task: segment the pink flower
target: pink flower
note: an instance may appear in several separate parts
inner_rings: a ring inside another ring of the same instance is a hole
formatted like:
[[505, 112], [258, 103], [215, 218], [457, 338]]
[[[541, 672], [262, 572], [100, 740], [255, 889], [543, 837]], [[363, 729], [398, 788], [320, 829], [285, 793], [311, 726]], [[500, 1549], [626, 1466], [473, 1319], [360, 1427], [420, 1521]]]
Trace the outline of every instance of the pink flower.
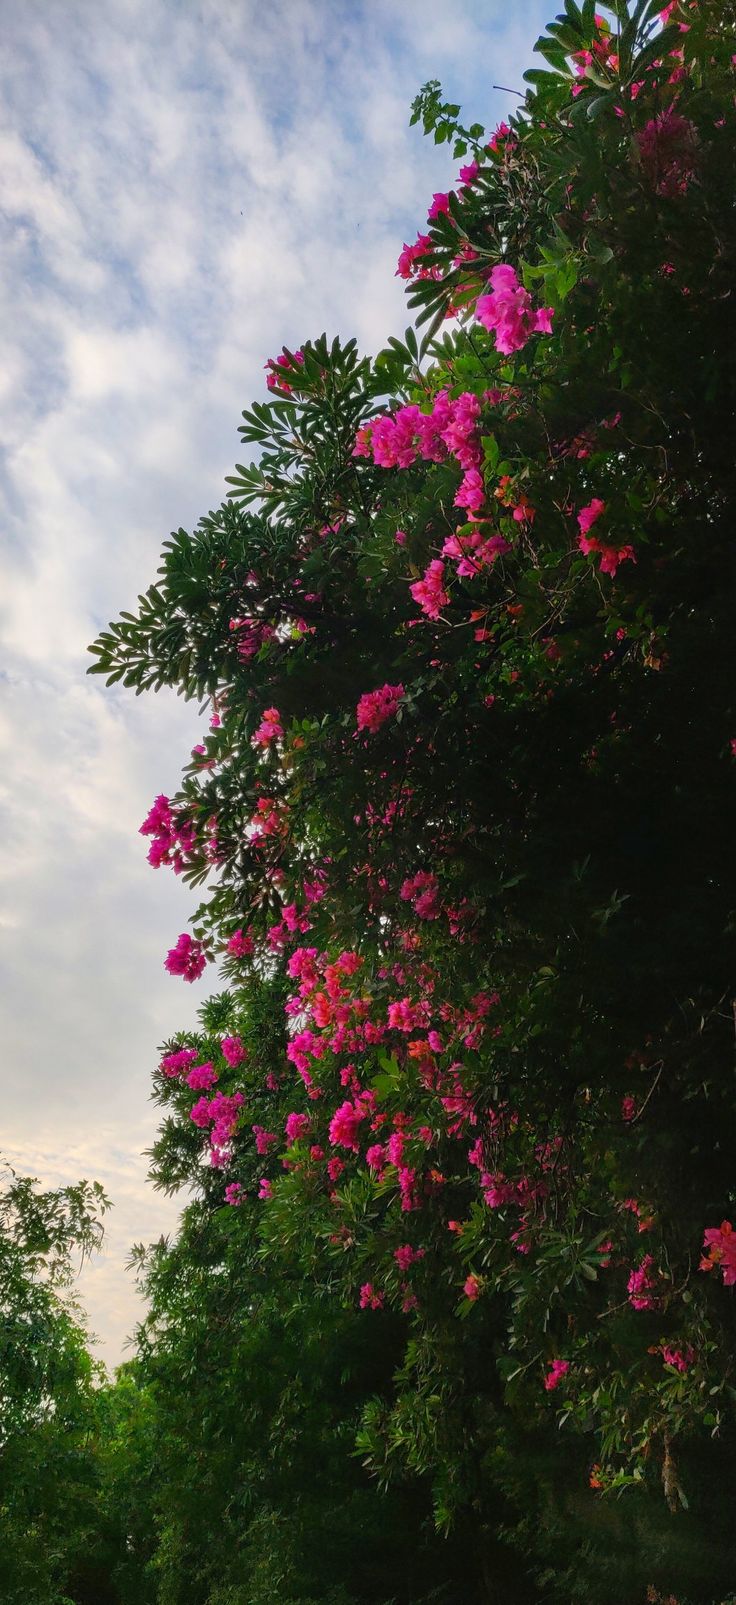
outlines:
[[374, 1288], [372, 1283], [368, 1282], [361, 1286], [360, 1290], [359, 1305], [361, 1309], [369, 1308], [373, 1310], [377, 1310], [382, 1308], [384, 1303], [384, 1294]]
[[503, 120], [497, 127], [493, 135], [486, 148], [495, 154], [500, 153], [503, 149], [504, 144], [508, 140], [511, 133], [510, 126]]
[[621, 1108], [621, 1113], [623, 1120], [628, 1122], [632, 1120], [636, 1113], [636, 1101], [632, 1095], [627, 1095], [622, 1099]]
[[284, 733], [279, 712], [276, 708], [269, 708], [264, 711], [262, 719], [252, 738], [252, 745], [266, 747], [273, 741], [283, 738]]
[[356, 1152], [358, 1151], [358, 1134], [360, 1125], [366, 1117], [365, 1111], [349, 1101], [345, 1101], [335, 1112], [329, 1125], [329, 1138], [333, 1146], [342, 1146]]
[[736, 1284], [736, 1233], [731, 1223], [725, 1219], [719, 1228], [710, 1228], [705, 1231], [703, 1248], [708, 1250], [708, 1254], [701, 1259], [699, 1268], [704, 1271], [709, 1271], [718, 1265], [722, 1268], [724, 1285], [729, 1286]]
[[436, 876], [426, 871], [420, 871], [413, 877], [404, 881], [400, 890], [401, 900], [412, 902], [416, 914], [420, 919], [433, 920], [439, 917], [440, 912], [439, 901], [439, 884]]
[[620, 564], [625, 561], [636, 563], [637, 559], [633, 547], [629, 544], [618, 548], [598, 542], [597, 549], [600, 555], [600, 571], [614, 577]]
[[678, 1349], [665, 1345], [661, 1350], [663, 1362], [681, 1373], [685, 1374], [696, 1357], [693, 1349], [689, 1346], [684, 1353]]
[[357, 705], [356, 718], [358, 731], [365, 729], [374, 735], [389, 718], [395, 716], [404, 694], [403, 684], [393, 685], [385, 684], [381, 689], [361, 695]]
[[198, 1057], [197, 1051], [189, 1048], [183, 1048], [163, 1057], [160, 1063], [160, 1070], [166, 1077], [171, 1078], [182, 1075], [191, 1066], [193, 1061]]
[[185, 1081], [191, 1090], [205, 1091], [210, 1089], [218, 1081], [218, 1074], [211, 1062], [207, 1062], [197, 1066], [194, 1066], [187, 1076]]
[[472, 162], [461, 167], [459, 171], [459, 177], [460, 181], [464, 186], [469, 187], [474, 183], [480, 170], [478, 161], [474, 160]]
[[627, 1286], [629, 1297], [629, 1302], [635, 1310], [643, 1310], [656, 1308], [656, 1299], [651, 1296], [651, 1290], [656, 1284], [656, 1279], [651, 1273], [654, 1262], [652, 1255], [646, 1255], [638, 1268], [631, 1271]]
[[256, 1151], [258, 1155], [263, 1156], [267, 1155], [271, 1148], [278, 1140], [276, 1134], [267, 1131], [263, 1126], [257, 1124], [252, 1126], [252, 1131], [255, 1138]]
[[478, 512], [483, 505], [485, 498], [485, 489], [481, 473], [478, 468], [472, 467], [465, 473], [454, 499], [454, 505], [465, 508], [472, 512]]
[[243, 1203], [246, 1196], [245, 1190], [243, 1186], [240, 1182], [235, 1181], [226, 1185], [225, 1190], [225, 1199], [228, 1205], [237, 1206]]
[[201, 975], [207, 962], [201, 942], [193, 939], [185, 932], [179, 936], [176, 946], [168, 954], [163, 965], [171, 975], [179, 975], [191, 983]]
[[558, 1385], [569, 1369], [569, 1362], [561, 1359], [555, 1359], [551, 1361], [550, 1369], [544, 1379], [544, 1386], [545, 1390], [550, 1391], [554, 1390]]
[[272, 1184], [270, 1180], [264, 1177], [260, 1179], [258, 1195], [259, 1200], [267, 1200], [271, 1198], [272, 1194]]
[[284, 377], [284, 370], [296, 370], [296, 365], [304, 363], [304, 352], [300, 349], [295, 352], [293, 361], [284, 348], [281, 354], [275, 359], [269, 359], [264, 366], [267, 371], [267, 378], [266, 382], [269, 389], [286, 395], [291, 394], [292, 387], [286, 381]]
[[384, 1145], [377, 1143], [369, 1146], [366, 1151], [366, 1163], [371, 1170], [379, 1172], [383, 1169], [386, 1161], [386, 1153]]
[[222, 1038], [220, 1046], [223, 1056], [230, 1067], [234, 1068], [244, 1061], [247, 1055], [239, 1036]]
[[478, 1299], [482, 1289], [482, 1284], [479, 1277], [471, 1273], [467, 1278], [464, 1284], [463, 1290], [465, 1295], [469, 1300], [474, 1301]]
[[490, 276], [491, 290], [478, 299], [474, 314], [489, 331], [494, 331], [497, 352], [510, 355], [523, 347], [534, 332], [551, 333], [552, 308], [533, 309], [530, 295], [519, 283], [515, 270], [510, 264], [497, 264]]
[[242, 929], [238, 929], [232, 934], [227, 943], [227, 951], [236, 957], [241, 958], [249, 956], [254, 952], [254, 944], [252, 936], [248, 933], [244, 933]]
[[411, 1244], [406, 1244], [398, 1246], [394, 1251], [394, 1258], [401, 1271], [405, 1271], [414, 1263], [424, 1257], [425, 1249], [415, 1249]]
[[285, 1131], [288, 1147], [300, 1140], [309, 1132], [311, 1124], [310, 1117], [305, 1113], [292, 1112], [287, 1116], [285, 1124]]
[[399, 276], [406, 280], [411, 279], [416, 273], [421, 277], [426, 277], [426, 270], [422, 270], [418, 265], [422, 260], [433, 248], [431, 236], [419, 234], [414, 245], [404, 244], [399, 257], [395, 276]]
[[582, 535], [586, 536], [593, 525], [604, 512], [606, 504], [599, 498], [593, 498], [590, 503], [580, 510], [577, 516], [579, 527]]
[[428, 221], [432, 221], [441, 215], [449, 212], [450, 198], [450, 193], [435, 192], [428, 213]]
[[444, 565], [439, 559], [430, 561], [423, 578], [410, 586], [411, 595], [429, 619], [435, 620], [439, 618], [441, 609], [449, 604], [449, 597], [444, 588]]

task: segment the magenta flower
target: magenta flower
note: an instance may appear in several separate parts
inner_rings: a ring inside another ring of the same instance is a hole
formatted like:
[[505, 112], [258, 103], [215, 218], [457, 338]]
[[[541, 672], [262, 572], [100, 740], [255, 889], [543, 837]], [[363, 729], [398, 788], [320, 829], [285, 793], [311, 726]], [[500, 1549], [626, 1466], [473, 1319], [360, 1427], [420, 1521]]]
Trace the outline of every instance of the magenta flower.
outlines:
[[207, 962], [201, 942], [193, 939], [185, 932], [179, 936], [176, 946], [170, 950], [164, 962], [164, 966], [171, 975], [180, 975], [186, 980], [191, 983], [201, 975]]
[[273, 741], [283, 738], [284, 733], [279, 712], [277, 708], [269, 708], [264, 711], [262, 719], [252, 738], [252, 745], [266, 747]]
[[544, 1379], [544, 1388], [548, 1391], [553, 1391], [559, 1384], [569, 1369], [569, 1361], [559, 1359], [555, 1359], [551, 1361], [550, 1369]]
[[330, 1142], [335, 1146], [341, 1146], [357, 1152], [359, 1127], [366, 1117], [366, 1113], [350, 1101], [345, 1101], [335, 1112], [330, 1122], [329, 1131]]
[[235, 1069], [247, 1056], [246, 1051], [239, 1036], [227, 1037], [222, 1038], [220, 1045], [223, 1056], [230, 1067]]
[[432, 202], [428, 212], [428, 221], [432, 221], [441, 215], [449, 212], [450, 198], [450, 193], [434, 192]]
[[218, 1080], [218, 1074], [211, 1062], [207, 1062], [194, 1066], [186, 1077], [186, 1082], [191, 1090], [204, 1091], [210, 1090]]
[[227, 951], [236, 957], [243, 958], [251, 955], [254, 951], [254, 942], [252, 936], [248, 933], [244, 933], [242, 929], [238, 929], [232, 934], [227, 943]]
[[656, 1285], [656, 1277], [652, 1275], [653, 1259], [652, 1255], [646, 1255], [638, 1268], [632, 1270], [629, 1277], [627, 1286], [629, 1297], [629, 1302], [635, 1310], [643, 1310], [656, 1308], [656, 1299], [652, 1296], [651, 1291]]
[[357, 705], [356, 712], [357, 728], [375, 734], [388, 719], [395, 716], [404, 694], [403, 684], [393, 685], [386, 684], [382, 688], [362, 695]]
[[459, 179], [463, 186], [468, 187], [472, 186], [476, 179], [480, 170], [478, 162], [474, 160], [472, 162], [461, 167], [459, 171]]
[[171, 1078], [183, 1075], [189, 1068], [198, 1056], [196, 1050], [188, 1048], [182, 1048], [163, 1057], [160, 1064], [160, 1069], [166, 1077]]
[[359, 1305], [361, 1309], [369, 1308], [373, 1310], [377, 1310], [383, 1308], [384, 1298], [383, 1293], [375, 1289], [372, 1283], [368, 1282], [361, 1286], [360, 1290]]
[[309, 1132], [311, 1125], [310, 1117], [306, 1113], [292, 1112], [287, 1116], [285, 1124], [285, 1132], [288, 1146], [302, 1139]]
[[422, 579], [412, 584], [410, 590], [412, 596], [419, 604], [426, 616], [433, 620], [439, 619], [441, 610], [449, 603], [449, 597], [444, 587], [444, 564], [438, 559], [430, 561]]
[[725, 1219], [719, 1228], [710, 1228], [705, 1231], [703, 1248], [708, 1250], [708, 1254], [701, 1259], [699, 1269], [709, 1271], [718, 1265], [722, 1269], [724, 1285], [729, 1286], [736, 1284], [736, 1233], [731, 1223]]
[[533, 309], [530, 294], [520, 285], [514, 268], [509, 264], [497, 264], [490, 276], [491, 290], [479, 298], [474, 314], [488, 330], [495, 332], [496, 351], [507, 356], [523, 348], [534, 332], [551, 333], [552, 308]]
[[581, 534], [587, 536], [592, 526], [605, 511], [605, 502], [599, 498], [593, 498], [590, 503], [580, 509], [577, 518]]

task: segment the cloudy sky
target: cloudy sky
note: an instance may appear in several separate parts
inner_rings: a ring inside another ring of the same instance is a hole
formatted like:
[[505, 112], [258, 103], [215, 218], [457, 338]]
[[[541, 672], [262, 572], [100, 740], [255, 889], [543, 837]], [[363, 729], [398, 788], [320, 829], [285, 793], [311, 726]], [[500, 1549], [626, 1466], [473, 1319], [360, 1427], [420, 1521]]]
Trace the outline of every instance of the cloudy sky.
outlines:
[[201, 989], [165, 975], [162, 958], [186, 924], [193, 897], [172, 876], [149, 869], [138, 827], [156, 792], [171, 792], [198, 732], [196, 709], [163, 694], [141, 699], [86, 678], [86, 644], [153, 579], [162, 539], [220, 502], [237, 453], [241, 409], [262, 393], [265, 358], [327, 329], [375, 351], [409, 322], [395, 268], [399, 248], [422, 226], [432, 191], [451, 187], [456, 164], [408, 124], [409, 103], [425, 80], [436, 76], [469, 117], [492, 128], [515, 102], [493, 84], [517, 89], [549, 10], [540, 0], [101, 0], [0, 0], [0, 195], [2, 363], [0, 367], [1, 729], [0, 801], [4, 818], [1, 927], [4, 1152], [16, 1167], [57, 1185], [84, 1175], [101, 1179], [115, 1201], [104, 1254], [83, 1272], [79, 1288], [106, 1361], [117, 1362], [140, 1310], [124, 1266], [131, 1241], [152, 1238], [174, 1225], [175, 1209], [147, 1185], [144, 1152], [156, 1128], [148, 1091], [158, 1043], [192, 1021]]

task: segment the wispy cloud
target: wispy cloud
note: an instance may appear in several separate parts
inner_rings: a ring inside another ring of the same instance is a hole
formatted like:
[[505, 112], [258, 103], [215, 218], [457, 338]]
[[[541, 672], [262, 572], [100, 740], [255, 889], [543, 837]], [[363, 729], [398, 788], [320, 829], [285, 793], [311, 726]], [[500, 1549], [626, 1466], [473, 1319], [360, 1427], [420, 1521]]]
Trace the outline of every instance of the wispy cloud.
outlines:
[[3, 535], [2, 803], [5, 823], [4, 910], [0, 919], [6, 1131], [15, 1158], [48, 1180], [99, 1175], [117, 1203], [106, 1256], [85, 1274], [84, 1295], [112, 1360], [136, 1312], [121, 1268], [131, 1240], [168, 1229], [173, 1211], [145, 1185], [142, 1152], [155, 1131], [148, 1093], [157, 1043], [192, 1020], [198, 993], [163, 974], [163, 954], [186, 922], [192, 899], [174, 879], [149, 872], [137, 828], [155, 792], [172, 790], [196, 731], [196, 712], [170, 696], [137, 700], [84, 678], [86, 643], [152, 579], [162, 538], [218, 502], [236, 454], [238, 413], [262, 389], [265, 358], [327, 328], [375, 350], [408, 323], [401, 285], [393, 276], [399, 247], [423, 221], [429, 194], [453, 181], [452, 159], [407, 128], [408, 104], [426, 77], [439, 76], [472, 117], [494, 124], [509, 106], [489, 85], [517, 87], [545, 13], [537, 0], [510, 7], [467, 0], [275, 0], [268, 8], [253, 0], [119, 0], [67, 0], [63, 6], [29, 7], [24, 0], [4, 0], [0, 128], [0, 218], [6, 266], [0, 285], [0, 317], [6, 336], [0, 387], [0, 489]]

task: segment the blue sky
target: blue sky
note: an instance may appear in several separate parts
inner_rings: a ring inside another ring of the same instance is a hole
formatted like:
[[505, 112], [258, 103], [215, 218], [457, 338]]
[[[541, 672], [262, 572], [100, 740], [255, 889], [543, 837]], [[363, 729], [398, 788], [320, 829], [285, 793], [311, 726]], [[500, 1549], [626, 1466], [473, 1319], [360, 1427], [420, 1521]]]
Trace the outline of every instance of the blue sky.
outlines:
[[431, 192], [451, 187], [457, 164], [407, 124], [411, 100], [425, 80], [436, 77], [469, 118], [492, 128], [515, 102], [491, 85], [520, 89], [535, 39], [554, 9], [533, 0], [269, 0], [65, 0], [46, 5], [0, 0], [4, 52], [0, 64], [0, 319], [5, 333], [0, 388], [1, 563], [0, 793], [4, 830], [0, 925], [5, 1152], [16, 1166], [56, 1185], [83, 1174], [101, 1179], [115, 1201], [104, 1254], [84, 1271], [79, 1287], [104, 1357], [115, 1364], [140, 1310], [124, 1264], [132, 1240], [154, 1238], [175, 1224], [176, 1208], [146, 1185], [144, 1151], [156, 1131], [149, 1084], [159, 1042], [192, 1021], [204, 982], [191, 988], [165, 974], [162, 961], [191, 912], [192, 896], [172, 876], [149, 869], [138, 827], [156, 793], [171, 792], [198, 733], [196, 709], [166, 694], [139, 699], [85, 677], [88, 641], [153, 579], [162, 539], [220, 502], [237, 453], [241, 408], [263, 393], [263, 364], [269, 356], [327, 329], [375, 351], [410, 321], [394, 268], [401, 245], [423, 225]]

